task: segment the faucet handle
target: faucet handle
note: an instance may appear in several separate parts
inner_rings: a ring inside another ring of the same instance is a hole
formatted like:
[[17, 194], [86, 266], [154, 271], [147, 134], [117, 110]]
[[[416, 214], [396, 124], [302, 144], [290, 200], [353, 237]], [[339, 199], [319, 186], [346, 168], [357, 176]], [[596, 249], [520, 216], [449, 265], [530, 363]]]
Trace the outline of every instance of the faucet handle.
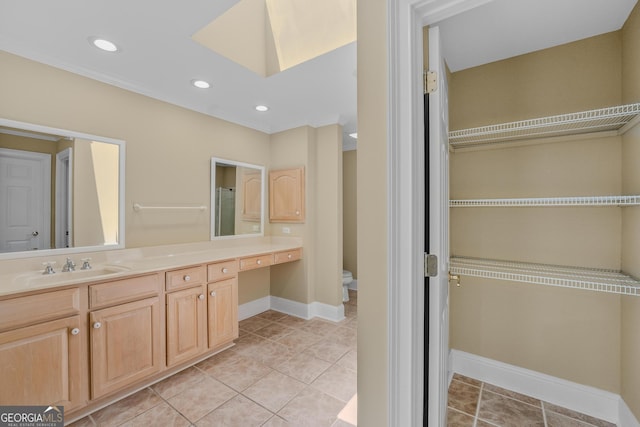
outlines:
[[81, 260], [83, 263], [81, 269], [82, 270], [87, 270], [92, 268], [92, 266], [90, 264], [91, 258], [82, 258]]
[[50, 261], [48, 262], [43, 262], [42, 264], [45, 268], [44, 272], [42, 274], [44, 275], [55, 274], [53, 267], [56, 263], [55, 261]]
[[65, 272], [70, 272], [75, 270], [75, 263], [70, 259], [72, 258], [67, 257], [66, 260], [65, 264], [62, 271]]

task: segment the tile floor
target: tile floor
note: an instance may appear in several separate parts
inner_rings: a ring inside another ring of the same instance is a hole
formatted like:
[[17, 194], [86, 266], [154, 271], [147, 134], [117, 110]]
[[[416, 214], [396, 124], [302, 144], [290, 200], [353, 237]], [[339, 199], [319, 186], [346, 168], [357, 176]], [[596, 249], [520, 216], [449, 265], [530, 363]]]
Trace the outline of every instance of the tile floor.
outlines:
[[615, 427], [614, 424], [582, 414], [527, 396], [503, 389], [499, 387], [460, 375], [455, 373], [449, 388], [448, 411], [448, 427], [586, 427]]
[[179, 373], [73, 423], [72, 427], [99, 426], [221, 426], [238, 427], [265, 426], [352, 427], [358, 422], [354, 419], [357, 361], [356, 343], [357, 327], [357, 293], [351, 291], [349, 303], [345, 303], [345, 320], [335, 323], [319, 319], [305, 320], [273, 311], [268, 311], [240, 322], [240, 336], [235, 346]]

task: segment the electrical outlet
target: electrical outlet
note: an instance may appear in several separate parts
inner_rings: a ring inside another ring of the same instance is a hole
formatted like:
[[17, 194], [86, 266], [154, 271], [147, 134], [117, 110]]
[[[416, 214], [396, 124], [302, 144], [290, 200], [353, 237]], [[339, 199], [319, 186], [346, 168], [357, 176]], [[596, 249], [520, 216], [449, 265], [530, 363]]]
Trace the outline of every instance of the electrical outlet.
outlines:
[[290, 234], [291, 232], [290, 228], [288, 227], [283, 227], [282, 229], [282, 233], [285, 234]]

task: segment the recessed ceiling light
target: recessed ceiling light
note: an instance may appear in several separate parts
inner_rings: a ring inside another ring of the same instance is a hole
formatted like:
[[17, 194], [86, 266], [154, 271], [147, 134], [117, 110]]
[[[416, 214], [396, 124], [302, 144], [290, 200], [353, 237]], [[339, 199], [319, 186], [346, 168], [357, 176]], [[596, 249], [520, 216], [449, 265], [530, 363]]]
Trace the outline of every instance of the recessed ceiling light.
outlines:
[[353, 132], [355, 133], [350, 133], [349, 136], [355, 139], [357, 139], [358, 135], [357, 132]]
[[210, 87], [210, 83], [206, 82], [208, 81], [200, 80], [192, 80], [191, 82], [193, 86], [194, 86], [201, 89], [206, 89]]
[[264, 105], [258, 105], [254, 108], [258, 111], [261, 112], [265, 112], [269, 110], [269, 107]]
[[119, 51], [119, 48], [112, 42], [108, 40], [100, 38], [95, 37], [91, 37], [93, 38], [90, 38], [91, 43], [96, 47], [102, 50], [109, 52], [115, 52]]

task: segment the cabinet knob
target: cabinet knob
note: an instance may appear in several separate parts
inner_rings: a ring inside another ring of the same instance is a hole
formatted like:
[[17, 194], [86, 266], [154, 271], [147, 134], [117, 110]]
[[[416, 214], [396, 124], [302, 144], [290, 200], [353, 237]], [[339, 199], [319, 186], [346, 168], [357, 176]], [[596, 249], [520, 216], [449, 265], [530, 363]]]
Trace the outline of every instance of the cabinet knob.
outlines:
[[69, 332], [73, 335], [78, 335], [80, 331], [80, 329], [78, 328], [74, 328]]
[[295, 213], [296, 215], [300, 215], [300, 211], [297, 210]]
[[205, 295], [204, 294], [200, 294], [198, 297], [199, 300], [203, 300], [205, 299]]
[[187, 282], [191, 280], [191, 277], [189, 275], [185, 275], [183, 278], [184, 281]]
[[263, 261], [259, 259], [258, 261], [257, 259], [257, 263], [259, 266], [262, 262]]
[[292, 257], [292, 254], [288, 254], [287, 257], [289, 259], [293, 258]]
[[228, 268], [224, 267], [226, 268], [222, 268], [222, 273], [226, 273], [224, 274], [228, 273]]
[[101, 328], [102, 324], [100, 322], [96, 322], [93, 324], [93, 328], [96, 329], [97, 329]]
[[211, 297], [215, 297], [216, 296], [216, 292], [215, 291], [211, 291], [210, 294]]

